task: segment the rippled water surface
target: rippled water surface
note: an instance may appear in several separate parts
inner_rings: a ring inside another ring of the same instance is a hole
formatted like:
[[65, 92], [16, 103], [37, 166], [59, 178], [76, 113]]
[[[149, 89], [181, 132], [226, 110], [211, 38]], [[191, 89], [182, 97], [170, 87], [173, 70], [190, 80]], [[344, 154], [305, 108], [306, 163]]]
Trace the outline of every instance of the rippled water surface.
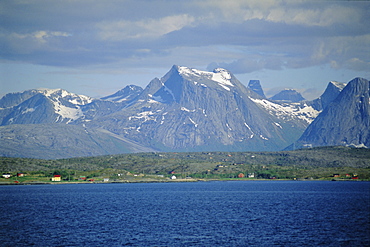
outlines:
[[0, 246], [163, 246], [352, 246], [370, 246], [370, 182], [284, 181], [239, 181], [235, 182], [160, 183], [142, 184], [78, 184], [54, 185], [0, 186], [1, 211], [0, 230]]

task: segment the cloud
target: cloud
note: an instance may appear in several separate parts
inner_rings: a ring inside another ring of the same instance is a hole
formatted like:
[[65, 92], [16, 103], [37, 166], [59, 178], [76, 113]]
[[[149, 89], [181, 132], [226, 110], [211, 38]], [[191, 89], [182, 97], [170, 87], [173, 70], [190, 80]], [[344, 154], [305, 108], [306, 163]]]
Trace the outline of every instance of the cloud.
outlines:
[[66, 32], [56, 31], [49, 31], [39, 30], [29, 33], [19, 33], [15, 32], [7, 33], [0, 33], [0, 37], [2, 45], [8, 49], [8, 52], [12, 52], [20, 54], [28, 54], [37, 51], [48, 49], [56, 39], [61, 38], [68, 37], [72, 35]]
[[195, 18], [186, 14], [180, 15], [168, 16], [158, 19], [147, 19], [136, 21], [123, 20], [106, 22], [106, 21], [97, 24], [99, 38], [105, 41], [115, 41], [113, 42], [121, 41], [129, 39], [136, 39], [157, 38], [165, 34], [182, 29], [183, 27], [191, 25], [194, 22]]
[[225, 68], [231, 71], [236, 74], [245, 73], [249, 73], [255, 71], [257, 71], [263, 69], [269, 69], [278, 70], [282, 69], [283, 63], [283, 61], [277, 58], [272, 57], [274, 58], [260, 59], [239, 59], [235, 61], [228, 63], [220, 62], [222, 63], [212, 63], [208, 65], [207, 69], [211, 71], [216, 68]]
[[343, 68], [369, 71], [369, 38], [370, 2], [318, 1], [228, 0], [183, 1], [157, 0], [127, 0], [123, 1], [113, 0], [100, 1], [96, 0], [52, 1], [18, 1], [2, 0], [0, 4], [0, 16], [4, 22], [0, 31], [0, 55], [6, 60], [57, 66], [76, 67], [134, 67], [141, 68], [169, 66], [178, 63], [189, 66], [225, 67], [236, 73], [247, 73], [264, 69], [281, 70], [287, 68], [300, 68], [328, 64], [337, 69]]

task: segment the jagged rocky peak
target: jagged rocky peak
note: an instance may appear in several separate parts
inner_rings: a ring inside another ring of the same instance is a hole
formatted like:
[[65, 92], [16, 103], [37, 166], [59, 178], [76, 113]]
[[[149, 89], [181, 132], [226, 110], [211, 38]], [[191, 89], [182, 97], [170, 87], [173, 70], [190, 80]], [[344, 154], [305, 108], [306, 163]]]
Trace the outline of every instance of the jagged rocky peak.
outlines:
[[336, 98], [347, 84], [339, 82], [334, 81], [330, 81], [332, 82], [329, 82], [323, 94], [318, 98], [309, 102], [308, 102], [312, 107], [318, 111], [321, 111], [327, 107], [332, 101], [336, 99]]
[[282, 91], [270, 98], [270, 100], [288, 102], [299, 102], [305, 100], [301, 94], [295, 90], [293, 89], [286, 89]]
[[321, 96], [321, 100], [322, 108], [325, 109], [340, 93], [346, 85], [345, 83], [336, 82], [334, 81], [330, 81], [326, 89], [322, 95]]
[[183, 66], [174, 65], [168, 73], [160, 79], [162, 85], [160, 89], [152, 95], [154, 100], [164, 103], [168, 103], [175, 102], [179, 103], [183, 97], [187, 94], [207, 88], [216, 88], [224, 90], [229, 91], [235, 86], [236, 80], [232, 74], [225, 69], [219, 68], [216, 69], [212, 72], [195, 69]]
[[350, 145], [364, 147], [370, 147], [370, 101], [369, 96], [370, 86], [369, 81], [363, 78], [355, 78], [347, 84], [339, 94], [319, 115], [307, 128], [300, 138], [295, 144], [296, 148], [307, 146]]
[[107, 100], [117, 102], [128, 102], [139, 96], [140, 94], [143, 90], [140, 86], [133, 85], [129, 85], [124, 88], [111, 95], [100, 98], [103, 100]]
[[248, 84], [248, 88], [250, 89], [259, 95], [264, 98], [266, 98], [266, 97], [262, 88], [259, 80], [250, 80]]

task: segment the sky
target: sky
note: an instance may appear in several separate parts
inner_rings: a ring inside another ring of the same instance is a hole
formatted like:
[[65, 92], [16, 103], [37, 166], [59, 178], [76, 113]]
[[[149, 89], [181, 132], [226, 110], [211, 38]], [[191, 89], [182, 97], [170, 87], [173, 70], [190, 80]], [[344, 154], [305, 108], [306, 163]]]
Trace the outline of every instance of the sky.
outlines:
[[39, 88], [62, 88], [68, 91], [93, 97], [107, 96], [131, 84], [144, 87], [155, 77], [161, 78], [174, 64], [209, 71], [221, 67], [229, 70], [246, 86], [250, 80], [260, 80], [266, 95], [270, 96], [285, 88], [298, 89], [306, 99], [313, 99], [323, 92], [330, 81], [347, 82], [356, 77], [370, 78], [370, 1], [343, 1], [215, 0], [52, 0], [1, 0], [0, 5], [0, 96], [10, 93]]

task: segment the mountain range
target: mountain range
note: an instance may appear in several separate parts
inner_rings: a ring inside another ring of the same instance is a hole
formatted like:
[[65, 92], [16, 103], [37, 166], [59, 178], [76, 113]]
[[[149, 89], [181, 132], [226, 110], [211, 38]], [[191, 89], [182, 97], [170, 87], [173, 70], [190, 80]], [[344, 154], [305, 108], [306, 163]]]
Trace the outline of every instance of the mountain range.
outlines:
[[134, 152], [176, 151], [276, 151], [288, 148], [329, 145], [343, 145], [370, 146], [369, 130], [369, 81], [358, 77], [347, 84], [330, 82], [326, 90], [318, 99], [311, 101], [304, 100], [300, 94], [293, 90], [287, 90], [267, 100], [258, 80], [251, 81], [246, 88], [230, 71], [220, 68], [210, 72], [174, 65], [167, 74], [160, 78], [154, 78], [144, 89], [138, 86], [130, 85], [111, 95], [98, 99], [72, 93], [59, 89], [37, 89], [8, 94], [0, 99], [0, 155], [5, 156], [43, 158], [50, 159]]

